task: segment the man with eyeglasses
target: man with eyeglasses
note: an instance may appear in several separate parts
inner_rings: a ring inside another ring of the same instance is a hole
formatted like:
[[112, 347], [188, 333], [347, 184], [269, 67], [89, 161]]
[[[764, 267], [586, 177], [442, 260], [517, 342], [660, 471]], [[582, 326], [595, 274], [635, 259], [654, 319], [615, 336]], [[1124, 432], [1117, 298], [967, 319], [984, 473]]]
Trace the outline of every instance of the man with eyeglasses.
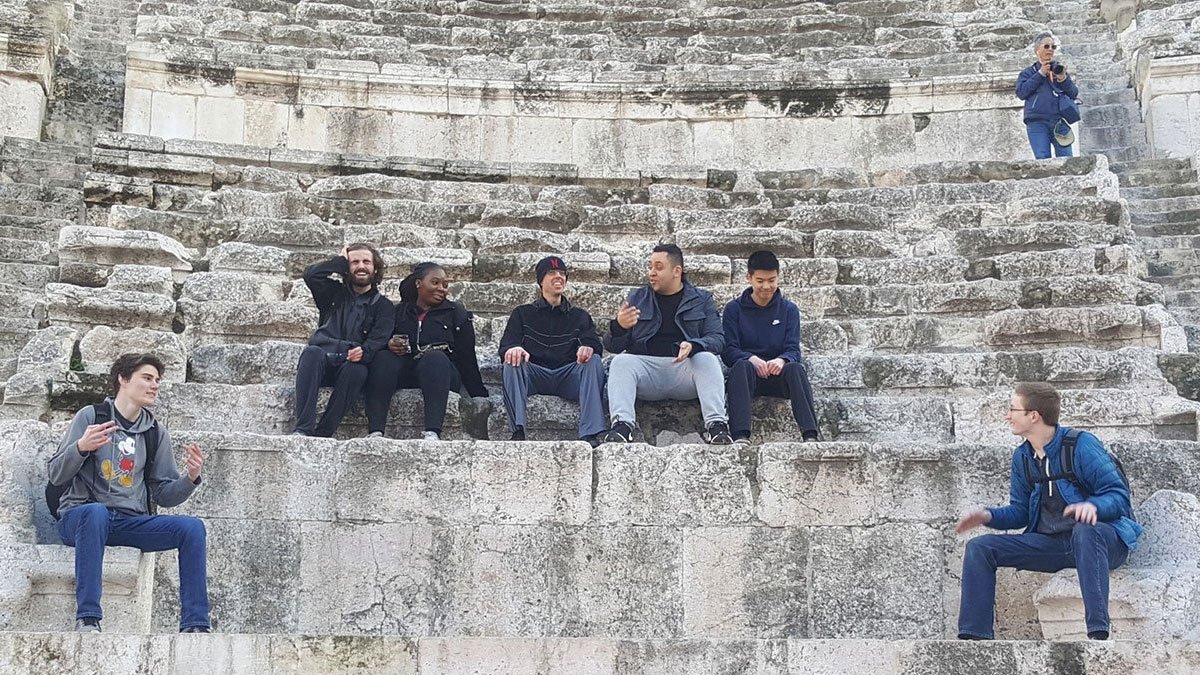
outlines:
[[[996, 569], [1002, 567], [1053, 573], [1065, 568], [1077, 568], [1084, 606], [1087, 635], [1090, 639], [1107, 640], [1110, 628], [1108, 609], [1109, 571], [1122, 565], [1144, 529], [1134, 520], [1128, 486], [1120, 468], [1096, 436], [1060, 425], [1061, 398], [1053, 386], [1043, 383], [1018, 384], [1005, 417], [1013, 433], [1026, 439], [1012, 454], [1009, 505], [977, 510], [962, 516], [955, 529], [960, 534], [983, 524], [995, 530], [1023, 529], [1022, 534], [986, 534], [968, 541], [963, 564], [958, 639], [993, 639]], [[1062, 460], [1073, 446], [1073, 462], [1064, 467]]]
[[1017, 79], [1016, 96], [1024, 102], [1023, 119], [1035, 158], [1046, 159], [1051, 157], [1051, 148], [1056, 157], [1072, 157], [1073, 133], [1067, 120], [1063, 119], [1062, 106], [1078, 97], [1078, 89], [1071, 77], [1065, 64], [1055, 60], [1059, 45], [1054, 35], [1046, 32], [1039, 35], [1032, 45], [1038, 61], [1022, 71]]

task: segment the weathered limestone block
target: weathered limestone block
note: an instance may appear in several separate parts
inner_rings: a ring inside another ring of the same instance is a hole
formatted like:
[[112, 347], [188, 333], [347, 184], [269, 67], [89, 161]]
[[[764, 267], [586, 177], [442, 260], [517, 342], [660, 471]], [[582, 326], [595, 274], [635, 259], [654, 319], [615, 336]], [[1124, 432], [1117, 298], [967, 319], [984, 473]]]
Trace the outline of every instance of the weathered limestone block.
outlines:
[[238, 242], [225, 242], [208, 251], [209, 268], [214, 272], [241, 272], [284, 276], [289, 268], [290, 253], [284, 249], [271, 246], [261, 246]]
[[999, 312], [986, 318], [983, 325], [983, 338], [989, 344], [1015, 350], [1041, 349], [1050, 344], [1070, 344], [1108, 348], [1128, 346], [1159, 346], [1159, 328], [1148, 321], [1142, 308], [1127, 306], [1108, 306], [1085, 308], [1020, 309]]
[[294, 390], [290, 385], [245, 385], [241, 386], [187, 382], [163, 384], [155, 409], [156, 417], [171, 430], [225, 430], [240, 429], [247, 433], [270, 434], [288, 434], [294, 428], [293, 409]]
[[314, 306], [293, 302], [243, 302], [223, 301], [201, 302], [183, 298], [179, 304], [185, 325], [184, 339], [193, 348], [206, 344], [229, 342], [254, 343], [281, 338], [306, 341], [316, 324], [318, 313]]
[[167, 268], [131, 264], [114, 266], [108, 278], [106, 288], [110, 291], [128, 291], [144, 293], [152, 293], [170, 298], [174, 298], [174, 277], [171, 270]]
[[335, 176], [318, 180], [308, 187], [307, 192], [312, 195], [328, 198], [365, 200], [376, 199], [398, 199], [427, 200], [428, 182], [413, 178], [390, 176], [375, 174], [360, 174], [347, 176]]
[[71, 356], [78, 334], [73, 327], [54, 325], [34, 332], [17, 357], [17, 371], [5, 383], [3, 400], [5, 407], [33, 418], [37, 418], [48, 409], [51, 381], [68, 370]]
[[836, 399], [821, 399], [818, 405], [818, 417], [824, 437], [855, 441], [905, 440], [920, 438], [931, 440], [950, 441], [954, 436], [954, 416], [951, 404], [943, 399], [928, 397], [843, 397]]
[[283, 301], [286, 289], [290, 288], [290, 283], [276, 276], [269, 276], [256, 273], [221, 271], [199, 272], [189, 275], [183, 284], [181, 299], [198, 302], [259, 302], [266, 303]]
[[[129, 264], [158, 266], [170, 269], [175, 279], [180, 282], [192, 269], [192, 261], [196, 256], [195, 251], [190, 251], [177, 241], [157, 232], [117, 230], [110, 228], [71, 225], [60, 229], [58, 241], [60, 263], [68, 268], [79, 267], [97, 267], [110, 270], [115, 265]], [[69, 273], [63, 277], [69, 280], [73, 275]]]
[[878, 231], [888, 229], [893, 219], [886, 209], [867, 205], [831, 203], [815, 205], [796, 205], [787, 210], [787, 219], [781, 222], [780, 226], [799, 230], [815, 232], [822, 230], [861, 230]]
[[813, 248], [815, 257], [844, 258], [898, 258], [908, 255], [910, 246], [902, 237], [888, 232], [881, 232], [846, 230], [823, 230], [815, 233]]
[[386, 264], [385, 277], [392, 279], [403, 279], [419, 264], [427, 261], [435, 261], [444, 268], [451, 279], [460, 280], [470, 280], [474, 278], [475, 263], [473, 254], [468, 249], [386, 247], [379, 250]]
[[86, 203], [97, 204], [128, 205], [134, 207], [149, 207], [153, 202], [154, 196], [153, 191], [154, 181], [147, 178], [117, 175], [99, 172], [88, 172], [83, 184], [83, 195]]
[[[537, 288], [533, 283], [473, 282], [460, 282], [451, 284], [451, 296], [474, 313], [508, 317], [514, 307], [533, 301], [537, 296]], [[602, 284], [572, 283], [568, 288], [571, 303], [590, 311], [595, 321], [599, 322], [608, 317], [613, 317], [630, 289]]]
[[[944, 525], [889, 523], [870, 528], [852, 527], [817, 527], [810, 530], [809, 571], [810, 577], [809, 638], [828, 638], [852, 636], [929, 638], [942, 635], [941, 626], [929, 618], [941, 615], [941, 599]], [[893, 554], [900, 550], [907, 552], [902, 557]], [[921, 593], [912, 593], [915, 588], [926, 589]], [[864, 574], [871, 582], [864, 584]]]
[[746, 229], [770, 228], [775, 226], [775, 220], [768, 208], [735, 208], [731, 209], [717, 209], [699, 210], [669, 209], [670, 229], [678, 234], [719, 229], [741, 230]]
[[500, 183], [449, 181], [432, 181], [429, 185], [428, 201], [453, 204], [502, 202], [523, 203], [534, 201], [530, 186], [513, 183]]
[[153, 354], [162, 361], [166, 369], [162, 376], [165, 382], [183, 382], [187, 375], [187, 351], [180, 335], [173, 333], [142, 328], [119, 330], [104, 326], [98, 326], [88, 331], [78, 343], [84, 372], [105, 375], [109, 373], [111, 365], [120, 355], [133, 352]]
[[[460, 241], [460, 233], [452, 230], [434, 228], [399, 222], [401, 223], [385, 223], [378, 225], [349, 225], [345, 227], [345, 242], [370, 242], [378, 247], [450, 248], [462, 248]], [[336, 254], [336, 250], [329, 255]]]
[[755, 508], [755, 515], [771, 527], [838, 525], [872, 525], [879, 519], [878, 490], [869, 457], [869, 445], [858, 443], [816, 444], [786, 443], [771, 443], [760, 446], [755, 478], [760, 491]]
[[699, 445], [673, 445], [662, 447], [614, 444], [602, 446], [596, 450], [593, 465], [599, 481], [593, 496], [593, 522], [614, 525], [653, 525], [695, 527], [718, 525], [752, 525], [755, 519], [751, 484], [747, 477], [752, 465], [750, 455], [734, 448]]
[[592, 451], [585, 443], [448, 443], [402, 442], [374, 439], [351, 440], [342, 453], [333, 487], [335, 518], [341, 520], [359, 522], [426, 522], [432, 524], [520, 524], [559, 523], [565, 525], [584, 525], [590, 518]]
[[[685, 252], [685, 267], [690, 283], [705, 287], [719, 284], [728, 284], [730, 280], [731, 262], [727, 256], [707, 254], [693, 254]], [[635, 253], [629, 252], [627, 247], [613, 247], [612, 261], [614, 274], [613, 282], [630, 285], [644, 285], [647, 281], [648, 259], [653, 246], [648, 245]]]
[[804, 258], [821, 257], [826, 256], [814, 256], [814, 235], [784, 228], [768, 227], [758, 228], [700, 229], [677, 232], [675, 236], [675, 243], [687, 253], [706, 253], [744, 258], [754, 252], [763, 248], [765, 242], [770, 242], [771, 249], [780, 257]]
[[623, 205], [602, 207], [584, 206], [583, 217], [577, 231], [581, 233], [590, 233], [603, 236], [607, 238], [633, 236], [640, 238], [664, 238], [670, 231], [670, 214], [668, 210], [659, 206], [640, 204], [621, 204]]
[[123, 204], [117, 204], [112, 206], [108, 213], [107, 225], [114, 229], [126, 231], [154, 232], [170, 238], [186, 247], [195, 248], [211, 246], [228, 239], [230, 228], [226, 222], [204, 217], [198, 214], [158, 210]]
[[[475, 261], [471, 279], [477, 281], [503, 281], [536, 283], [535, 269], [537, 262], [550, 253], [530, 252], [528, 253], [498, 254], [482, 254]], [[609, 283], [613, 263], [607, 253], [599, 252], [568, 252], [560, 255], [568, 267], [569, 283]]]
[[1089, 248], [1083, 249], [1066, 249], [1030, 252], [1016, 252], [998, 256], [990, 260], [991, 267], [995, 269], [999, 279], [1008, 280], [1036, 277], [1059, 277], [1081, 275], [1091, 275], [1096, 273], [1097, 252]]
[[524, 203], [491, 201], [487, 203], [477, 225], [489, 228], [500, 227], [523, 228], [558, 233], [565, 233], [576, 229], [581, 223], [583, 216], [582, 209], [562, 204]]
[[953, 252], [971, 259], [988, 257], [1014, 252], [1051, 250], [1057, 248], [1077, 249], [1121, 243], [1126, 235], [1120, 227], [1106, 224], [1044, 224], [1040, 225], [972, 228], [953, 232]]
[[866, 258], [836, 260], [838, 271], [837, 283], [867, 285], [902, 284], [950, 283], [963, 281], [970, 263], [964, 258], [957, 256], [929, 256], [931, 257], [888, 259]]
[[573, 237], [542, 230], [503, 226], [474, 229], [464, 233], [464, 239], [473, 242], [467, 246], [474, 249], [478, 255], [486, 253], [498, 254], [515, 253], [562, 253], [576, 249], [577, 244]]
[[691, 638], [779, 638], [808, 636], [810, 628], [808, 618], [808, 559], [797, 553], [809, 549], [809, 528], [706, 527], [689, 530], [684, 536], [682, 551], [682, 575], [684, 615], [683, 634]]
[[[1086, 429], [1106, 441], [1113, 438], [1148, 439], [1168, 433], [1172, 422], [1194, 428], [1197, 408], [1194, 404], [1187, 410], [1176, 413], [1188, 415], [1189, 420], [1171, 420], [1160, 412], [1157, 397], [1147, 395], [1131, 396], [1128, 391], [1095, 388], [1089, 389], [1061, 391], [1063, 402], [1063, 424]], [[1003, 419], [1012, 392], [1001, 391], [976, 399], [961, 400], [955, 404], [955, 431], [958, 438], [972, 442], [988, 442], [1003, 443], [1012, 433]]]
[[191, 352], [191, 377], [193, 382], [217, 384], [263, 384], [286, 385], [294, 384], [299, 357], [304, 347], [304, 341], [290, 342], [267, 340], [257, 344], [212, 344], [195, 347]]
[[1009, 221], [1012, 224], [1072, 221], [1090, 223], [1106, 223], [1119, 226], [1127, 226], [1129, 222], [1129, 213], [1124, 204], [1117, 200], [1077, 196], [1076, 197], [1056, 195], [1052, 197], [1041, 196], [1028, 198], [1009, 204], [1007, 208]]
[[47, 314], [51, 323], [81, 329], [89, 329], [98, 325], [107, 325], [120, 328], [147, 328], [163, 331], [171, 330], [175, 314], [175, 302], [161, 293], [89, 288], [57, 283], [46, 285]]
[[1125, 276], [1106, 276], [1091, 275], [1073, 277], [1030, 280], [1021, 285], [1022, 307], [1097, 305], [1146, 305], [1163, 302], [1163, 291], [1161, 286]]
[[[336, 254], [343, 242], [345, 228], [311, 216], [295, 219], [289, 219], [258, 217], [246, 217], [255, 212], [250, 211], [242, 214], [233, 214], [226, 220], [234, 241], [269, 246], [276, 246], [291, 249], [313, 249], [331, 252], [330, 256]], [[349, 243], [355, 240], [347, 239], [344, 243]]]
[[1149, 277], [1146, 256], [1138, 247], [1131, 245], [1119, 245], [1104, 248], [1097, 253], [1097, 271], [1102, 274], [1124, 274], [1138, 278]]

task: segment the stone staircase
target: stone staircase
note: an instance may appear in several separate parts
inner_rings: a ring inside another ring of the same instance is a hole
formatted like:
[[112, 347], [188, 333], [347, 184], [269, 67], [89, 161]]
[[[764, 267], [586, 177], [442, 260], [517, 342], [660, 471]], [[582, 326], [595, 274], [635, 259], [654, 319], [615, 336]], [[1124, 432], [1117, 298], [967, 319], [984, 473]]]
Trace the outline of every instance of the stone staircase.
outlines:
[[1101, 19], [1098, 0], [1055, 0], [1048, 7], [1050, 30], [1059, 38], [1063, 51], [1060, 58], [1070, 66], [1080, 90], [1082, 120], [1079, 133], [1079, 146], [1084, 154], [1105, 154], [1112, 162], [1128, 162], [1149, 157], [1146, 129], [1126, 65], [1119, 60], [1115, 26]]
[[52, 91], [47, 102], [47, 116], [44, 139], [89, 148], [96, 133], [121, 130], [125, 92], [125, 48], [133, 40], [140, 0], [80, 0], [74, 3], [74, 11], [55, 63]]

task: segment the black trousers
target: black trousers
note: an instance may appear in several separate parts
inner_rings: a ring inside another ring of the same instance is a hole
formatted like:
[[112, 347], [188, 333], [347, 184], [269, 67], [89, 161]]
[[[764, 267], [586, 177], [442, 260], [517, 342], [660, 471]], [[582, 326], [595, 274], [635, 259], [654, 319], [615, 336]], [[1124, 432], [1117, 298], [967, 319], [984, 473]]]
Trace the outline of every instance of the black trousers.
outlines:
[[399, 389], [421, 389], [424, 403], [424, 430], [441, 432], [447, 407], [448, 393], [461, 389], [461, 380], [456, 368], [445, 351], [428, 351], [418, 360], [411, 354], [397, 355], [389, 351], [382, 351], [374, 357], [366, 383], [366, 413], [368, 420], [369, 432], [384, 432], [392, 395]]
[[[310, 345], [303, 350], [298, 364], [295, 397], [296, 430], [312, 436], [332, 437], [340, 424], [351, 404], [360, 397], [368, 374], [367, 366], [361, 363], [345, 361], [337, 365], [331, 365], [323, 348]], [[316, 410], [318, 393], [321, 386], [333, 386], [333, 391], [321, 420], [316, 424]]]
[[801, 432], [816, 431], [818, 427], [810, 382], [802, 363], [790, 362], [785, 365], [780, 375], [773, 375], [765, 379], [759, 378], [753, 365], [747, 360], [739, 360], [731, 368], [726, 385], [727, 389], [727, 403], [731, 431], [734, 436], [747, 435], [751, 432], [751, 404], [754, 397], [762, 395], [790, 399], [794, 418]]

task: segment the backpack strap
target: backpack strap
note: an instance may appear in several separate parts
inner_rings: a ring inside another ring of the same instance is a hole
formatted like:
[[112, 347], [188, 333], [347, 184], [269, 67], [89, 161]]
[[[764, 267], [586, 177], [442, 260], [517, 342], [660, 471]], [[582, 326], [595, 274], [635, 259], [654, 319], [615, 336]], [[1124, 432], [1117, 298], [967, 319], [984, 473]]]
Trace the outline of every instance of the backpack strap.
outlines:
[[1026, 477], [1031, 486], [1037, 483], [1047, 483], [1057, 480], [1068, 480], [1078, 489], [1087, 493], [1086, 487], [1079, 478], [1075, 471], [1074, 453], [1080, 437], [1083, 432], [1077, 429], [1070, 429], [1063, 438], [1060, 448], [1060, 465], [1061, 473], [1042, 477], [1039, 472], [1037, 478], [1032, 478], [1031, 463], [1027, 455], [1025, 462]]

